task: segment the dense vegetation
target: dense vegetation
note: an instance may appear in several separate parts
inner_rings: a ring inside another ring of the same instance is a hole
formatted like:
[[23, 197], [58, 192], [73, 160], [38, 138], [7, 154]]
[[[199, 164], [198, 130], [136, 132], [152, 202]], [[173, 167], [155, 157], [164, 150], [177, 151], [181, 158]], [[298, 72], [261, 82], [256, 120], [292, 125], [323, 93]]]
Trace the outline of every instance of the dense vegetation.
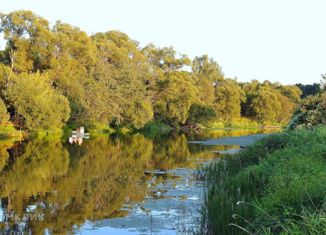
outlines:
[[192, 126], [210, 121], [230, 122], [246, 118], [262, 124], [287, 124], [301, 96], [301, 90], [296, 86], [283, 86], [277, 83], [253, 81], [249, 83], [240, 83], [235, 80], [225, 78], [220, 66], [206, 55], [196, 57], [192, 61], [185, 55], [179, 54], [171, 47], [158, 48], [151, 44], [141, 49], [138, 43], [120, 31], [112, 31], [88, 35], [78, 28], [58, 21], [52, 28], [47, 20], [28, 11], [17, 11], [0, 15], [0, 29], [6, 41], [6, 47], [0, 54], [0, 101], [1, 123], [8, 119], [17, 127], [30, 130], [41, 129], [47, 130], [62, 127], [67, 124], [81, 124], [91, 127], [105, 127], [118, 128], [122, 126], [141, 130], [147, 123], [164, 123], [174, 128], [181, 126]]
[[325, 194], [326, 190], [325, 182], [326, 178], [326, 127], [319, 129], [295, 131], [270, 136], [245, 150], [238, 155], [227, 158], [221, 159], [219, 163], [211, 165], [208, 169], [207, 174], [208, 193], [206, 198], [205, 207], [201, 230], [202, 233], [213, 234], [326, 234]]
[[326, 175], [326, 91], [314, 96], [309, 96], [301, 102], [301, 104], [295, 112], [289, 126], [289, 131], [279, 134], [275, 134], [258, 142], [237, 155], [222, 159], [217, 163], [211, 164], [207, 169], [206, 181], [207, 185], [207, 193], [200, 232], [210, 234], [326, 234], [326, 213], [325, 208], [326, 204], [326, 189], [325, 185]]

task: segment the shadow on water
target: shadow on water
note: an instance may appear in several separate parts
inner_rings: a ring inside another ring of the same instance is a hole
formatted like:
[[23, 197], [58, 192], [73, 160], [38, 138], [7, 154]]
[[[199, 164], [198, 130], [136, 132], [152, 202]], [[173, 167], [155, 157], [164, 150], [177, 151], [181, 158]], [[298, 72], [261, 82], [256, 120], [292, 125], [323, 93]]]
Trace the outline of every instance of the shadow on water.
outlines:
[[211, 146], [189, 145], [187, 141], [197, 138], [217, 138], [223, 136], [251, 134], [219, 130], [211, 133], [206, 133], [202, 136], [191, 136], [179, 135], [166, 138], [147, 139], [141, 134], [119, 137], [94, 137], [84, 142], [81, 146], [71, 145], [59, 139], [36, 139], [20, 144], [1, 144], [0, 159], [0, 233], [17, 231], [36, 234], [56, 234], [79, 233], [92, 234], [104, 229], [104, 233], [124, 234], [133, 233], [159, 233], [164, 231], [168, 234], [174, 234], [178, 231], [187, 233], [187, 224], [194, 224], [188, 217], [195, 217], [194, 213], [201, 207], [203, 194], [202, 183], [196, 179], [195, 174], [201, 163], [217, 158], [219, 154], [213, 151], [221, 151], [238, 148], [238, 146]]

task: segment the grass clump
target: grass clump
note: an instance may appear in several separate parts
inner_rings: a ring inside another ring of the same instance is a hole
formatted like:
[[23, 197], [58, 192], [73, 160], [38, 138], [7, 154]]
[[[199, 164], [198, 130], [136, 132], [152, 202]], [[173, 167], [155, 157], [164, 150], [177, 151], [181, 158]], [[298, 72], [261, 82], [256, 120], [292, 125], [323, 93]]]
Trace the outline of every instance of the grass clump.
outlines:
[[325, 212], [326, 204], [326, 127], [321, 127], [311, 130], [305, 130], [293, 131], [272, 135], [256, 143], [237, 155], [221, 159], [218, 163], [214, 163], [207, 168], [206, 181], [207, 193], [204, 206], [200, 233], [213, 234], [325, 234], [326, 222]]

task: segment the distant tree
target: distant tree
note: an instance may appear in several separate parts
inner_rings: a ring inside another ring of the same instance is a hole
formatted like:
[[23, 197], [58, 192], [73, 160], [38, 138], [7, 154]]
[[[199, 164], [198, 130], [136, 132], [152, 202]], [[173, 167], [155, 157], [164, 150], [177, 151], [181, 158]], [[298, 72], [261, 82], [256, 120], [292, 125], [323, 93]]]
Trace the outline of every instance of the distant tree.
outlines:
[[215, 92], [215, 96], [214, 107], [217, 113], [218, 117], [225, 121], [228, 121], [233, 119], [234, 118], [240, 118], [241, 114], [241, 103], [245, 101], [245, 94], [235, 80], [230, 79], [226, 79], [222, 81], [221, 81], [216, 84]]
[[190, 108], [188, 117], [186, 123], [190, 124], [188, 125], [204, 124], [217, 118], [217, 116], [215, 110], [211, 107], [204, 105], [196, 103], [193, 103]]
[[298, 100], [297, 102], [293, 102], [289, 97], [284, 95], [277, 91], [275, 93], [276, 97], [277, 95], [277, 100], [278, 100], [281, 106], [280, 112], [277, 113], [275, 121], [283, 126], [288, 124], [297, 106]]
[[185, 66], [190, 65], [191, 61], [186, 55], [182, 54], [178, 56], [176, 51], [171, 47], [166, 47], [160, 48], [156, 47], [152, 44], [149, 44], [142, 50], [146, 57], [148, 58], [150, 63], [160, 68], [165, 72], [179, 71], [181, 69]]
[[285, 86], [280, 85], [275, 88], [280, 91], [282, 95], [283, 95], [289, 98], [292, 102], [297, 103], [300, 101], [302, 94], [302, 92], [300, 88], [295, 85], [283, 85]]
[[252, 109], [254, 114], [253, 118], [260, 123], [265, 124], [269, 124], [276, 121], [278, 115], [281, 111], [281, 103], [278, 101], [276, 93], [271, 89], [267, 87], [261, 87], [258, 91], [257, 95], [256, 96], [252, 101], [251, 106]]
[[167, 77], [158, 83], [159, 91], [159, 97], [155, 105], [155, 116], [160, 120], [168, 123], [172, 125], [185, 124], [189, 114], [189, 110], [192, 104], [196, 99], [196, 88], [189, 74], [185, 72], [176, 72], [172, 73]]
[[295, 85], [302, 91], [301, 98], [303, 99], [310, 95], [313, 96], [317, 94], [321, 91], [321, 85], [317, 83], [311, 84], [313, 85], [307, 84], [309, 85], [304, 85], [300, 83]]
[[207, 55], [204, 55], [200, 57], [196, 57], [192, 62], [192, 71], [196, 85], [198, 88], [198, 96], [201, 101], [210, 106], [213, 106], [215, 99], [215, 87], [218, 82], [223, 80], [224, 76], [220, 66], [213, 59], [209, 59]]

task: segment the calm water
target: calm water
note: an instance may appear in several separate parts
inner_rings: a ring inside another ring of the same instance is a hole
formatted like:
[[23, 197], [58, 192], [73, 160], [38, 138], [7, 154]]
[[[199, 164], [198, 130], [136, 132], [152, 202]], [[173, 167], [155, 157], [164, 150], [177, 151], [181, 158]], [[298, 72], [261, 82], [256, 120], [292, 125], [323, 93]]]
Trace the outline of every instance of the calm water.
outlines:
[[92, 137], [80, 146], [76, 144], [70, 145], [66, 139], [37, 139], [22, 143], [16, 143], [0, 142], [0, 234], [12, 232], [19, 234], [187, 234], [192, 232], [199, 217], [199, 210], [202, 204], [203, 196], [203, 183], [198, 177], [198, 170], [203, 164], [223, 156], [215, 151], [238, 149], [240, 146], [205, 146], [193, 144], [187, 144], [189, 140], [200, 140], [225, 136], [238, 136], [258, 133], [255, 131], [224, 131], [220, 130], [190, 137], [185, 135], [171, 136], [166, 138], [150, 139], [140, 134], [121, 137]]

